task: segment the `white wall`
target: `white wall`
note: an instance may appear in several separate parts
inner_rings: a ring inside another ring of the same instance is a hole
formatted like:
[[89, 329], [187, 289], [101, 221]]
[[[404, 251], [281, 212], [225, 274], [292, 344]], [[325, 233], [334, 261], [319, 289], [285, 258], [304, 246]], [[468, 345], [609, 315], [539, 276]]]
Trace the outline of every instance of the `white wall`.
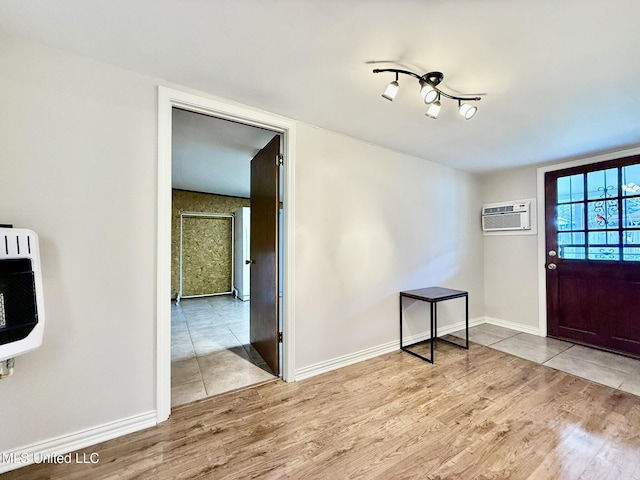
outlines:
[[[538, 304], [537, 245], [537, 235], [516, 235], [488, 236], [484, 237], [484, 266], [485, 314], [488, 318], [520, 325], [527, 331], [537, 331], [539, 327]], [[483, 203], [496, 203], [536, 197], [536, 167], [527, 167], [488, 174], [481, 177], [482, 197]], [[538, 234], [544, 235], [544, 226], [540, 226]], [[479, 220], [480, 212], [478, 208], [477, 215]]]
[[[302, 367], [398, 339], [398, 291], [438, 285], [470, 291], [470, 317], [481, 316], [483, 312], [482, 266], [483, 262], [482, 237], [476, 213], [481, 202], [476, 180], [471, 175], [306, 125], [298, 127], [296, 222], [296, 295], [296, 368]], [[444, 302], [439, 310], [442, 325], [464, 319], [464, 301], [459, 309]], [[428, 329], [426, 304], [422, 304], [421, 325]], [[447, 316], [447, 311], [454, 309], [456, 314]]]
[[0, 57], [4, 66], [0, 78], [0, 222], [33, 229], [40, 235], [46, 318], [43, 347], [16, 359], [15, 375], [0, 382], [0, 451], [50, 438], [155, 409], [155, 298], [156, 99], [156, 82], [148, 78], [51, 50], [18, 43], [0, 36]]
[[[15, 375], [0, 383], [0, 451], [6, 451], [155, 410], [156, 270], [157, 80], [46, 48], [18, 43], [9, 38], [0, 38], [0, 56], [5, 66], [0, 77], [0, 222], [33, 229], [40, 234], [47, 322], [42, 348], [17, 358]], [[398, 291], [436, 284], [470, 290], [471, 316], [483, 315], [482, 240], [476, 216], [481, 194], [474, 176], [302, 124], [298, 126], [296, 187], [296, 369], [398, 340]], [[458, 310], [443, 309], [443, 322], [456, 317]]]

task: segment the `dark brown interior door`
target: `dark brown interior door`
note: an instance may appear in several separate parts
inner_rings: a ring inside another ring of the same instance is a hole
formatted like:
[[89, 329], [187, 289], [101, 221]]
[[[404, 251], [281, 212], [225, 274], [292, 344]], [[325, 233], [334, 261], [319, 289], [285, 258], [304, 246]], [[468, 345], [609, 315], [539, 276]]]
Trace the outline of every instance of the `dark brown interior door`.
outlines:
[[278, 325], [279, 313], [278, 290], [278, 236], [280, 136], [276, 135], [251, 161], [251, 183], [250, 256], [251, 260], [250, 279], [250, 342], [275, 375], [279, 375], [279, 330]]
[[640, 357], [640, 155], [615, 160], [550, 172], [545, 175], [546, 262], [547, 305], [548, 336]]

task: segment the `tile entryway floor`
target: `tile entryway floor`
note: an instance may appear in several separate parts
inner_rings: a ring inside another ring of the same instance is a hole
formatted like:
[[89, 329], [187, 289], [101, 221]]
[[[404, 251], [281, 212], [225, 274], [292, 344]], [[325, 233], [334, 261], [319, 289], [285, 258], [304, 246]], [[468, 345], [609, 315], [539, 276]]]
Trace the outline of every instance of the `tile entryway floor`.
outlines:
[[177, 406], [210, 396], [238, 389], [277, 378], [272, 373], [258, 353], [251, 347], [249, 339], [249, 302], [243, 302], [229, 295], [186, 299], [182, 299], [179, 305], [172, 301], [172, 330], [171, 334], [172, 366], [172, 406]]
[[[608, 386], [640, 396], [640, 360], [630, 358], [554, 339], [529, 334], [489, 324], [482, 324], [469, 328], [469, 340], [476, 343], [520, 357], [541, 364]], [[451, 334], [464, 339], [464, 330]]]

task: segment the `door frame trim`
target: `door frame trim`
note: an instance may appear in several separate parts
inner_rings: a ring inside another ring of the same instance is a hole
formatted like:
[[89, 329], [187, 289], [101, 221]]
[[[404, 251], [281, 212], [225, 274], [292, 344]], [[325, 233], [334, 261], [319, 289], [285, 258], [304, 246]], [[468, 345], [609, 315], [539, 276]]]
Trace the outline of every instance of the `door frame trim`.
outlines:
[[544, 166], [537, 168], [537, 221], [543, 228], [538, 230], [537, 254], [538, 266], [538, 288], [539, 294], [538, 298], [539, 312], [539, 335], [546, 338], [548, 332], [547, 323], [547, 304], [546, 271], [545, 267], [546, 263], [546, 241], [545, 212], [545, 188], [544, 177], [547, 172], [559, 170], [606, 161], [628, 156], [640, 154], [640, 147], [618, 150], [593, 156], [583, 157], [556, 164]]
[[247, 106], [229, 103], [218, 99], [162, 86], [158, 86], [158, 165], [157, 206], [157, 277], [156, 309], [157, 317], [157, 361], [156, 410], [158, 423], [168, 419], [171, 411], [171, 306], [169, 300], [171, 296], [171, 194], [172, 168], [171, 158], [172, 144], [172, 108], [175, 107], [267, 129], [283, 135], [284, 170], [283, 175], [284, 204], [283, 261], [283, 309], [282, 379], [288, 382], [294, 381], [295, 361], [295, 321], [295, 258], [295, 177], [296, 123], [292, 120]]

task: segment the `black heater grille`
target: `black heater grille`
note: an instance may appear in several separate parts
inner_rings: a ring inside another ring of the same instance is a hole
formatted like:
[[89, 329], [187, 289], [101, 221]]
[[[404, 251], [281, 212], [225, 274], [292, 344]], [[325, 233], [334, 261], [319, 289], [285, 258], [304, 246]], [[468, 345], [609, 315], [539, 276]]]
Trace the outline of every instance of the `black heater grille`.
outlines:
[[25, 339], [38, 323], [34, 277], [31, 260], [26, 258], [19, 259], [8, 259], [0, 260], [0, 345]]

